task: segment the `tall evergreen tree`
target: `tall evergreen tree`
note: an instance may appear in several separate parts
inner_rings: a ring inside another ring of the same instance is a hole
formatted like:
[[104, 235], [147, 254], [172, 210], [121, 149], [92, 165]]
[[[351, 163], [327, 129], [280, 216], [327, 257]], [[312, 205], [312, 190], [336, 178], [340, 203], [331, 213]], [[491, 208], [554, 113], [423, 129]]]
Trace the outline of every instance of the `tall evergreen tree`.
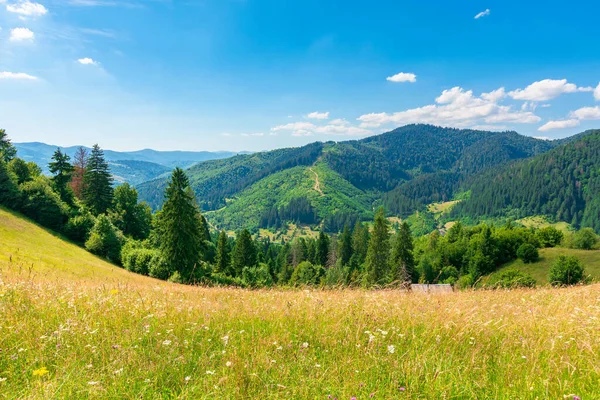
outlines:
[[83, 190], [84, 186], [84, 175], [86, 170], [87, 164], [88, 154], [87, 150], [83, 147], [79, 147], [76, 151], [73, 161], [73, 167], [74, 167], [70, 184], [72, 190], [75, 195], [78, 199], [82, 199]]
[[52, 160], [49, 164], [49, 171], [54, 175], [52, 178], [54, 188], [60, 196], [63, 201], [69, 202], [72, 198], [72, 196], [68, 190], [68, 185], [71, 179], [74, 168], [70, 163], [70, 158], [67, 154], [62, 152], [59, 147], [52, 156]]
[[190, 182], [182, 169], [176, 168], [173, 172], [165, 194], [166, 199], [164, 203], [158, 224], [160, 239], [160, 251], [163, 259], [169, 267], [171, 273], [178, 271], [184, 282], [191, 280], [193, 270], [200, 271], [198, 264], [202, 257], [202, 224], [199, 211], [194, 199], [187, 190]]
[[233, 259], [233, 271], [236, 276], [241, 276], [242, 272], [245, 267], [254, 267], [257, 263], [257, 255], [254, 243], [250, 233], [247, 229], [243, 229], [238, 235], [236, 239], [236, 244]]
[[109, 171], [109, 167], [104, 157], [103, 152], [96, 143], [92, 149], [84, 175], [83, 200], [85, 204], [89, 207], [93, 214], [98, 215], [106, 212], [111, 205], [113, 200], [113, 189], [112, 187], [113, 179]]
[[376, 285], [384, 283], [385, 278], [389, 271], [389, 258], [390, 254], [389, 231], [389, 226], [383, 208], [380, 208], [375, 217], [373, 229], [369, 243], [366, 259], [366, 268], [365, 283], [367, 286]]
[[397, 235], [392, 257], [391, 274], [391, 281], [399, 282], [403, 283], [412, 281], [414, 266], [414, 258], [413, 253], [414, 247], [411, 232], [408, 224], [405, 220], [401, 225]]
[[356, 224], [353, 231], [353, 249], [357, 259], [358, 264], [360, 265], [364, 264], [366, 257], [368, 249], [369, 237], [369, 232], [368, 227], [359, 221]]
[[214, 272], [219, 273], [224, 273], [231, 274], [232, 271], [230, 270], [231, 264], [231, 251], [228, 238], [225, 231], [221, 231], [218, 238], [217, 247], [216, 263], [215, 264]]
[[329, 236], [322, 231], [319, 233], [319, 237], [317, 241], [316, 257], [316, 261], [317, 265], [327, 266], [328, 257], [330, 242]]
[[342, 234], [340, 235], [338, 251], [339, 251], [339, 259], [342, 266], [347, 266], [353, 253], [353, 245], [352, 234], [348, 225], [345, 223]]
[[7, 163], [11, 161], [12, 159], [16, 157], [17, 151], [11, 141], [8, 137], [4, 129], [0, 129], [0, 159]]

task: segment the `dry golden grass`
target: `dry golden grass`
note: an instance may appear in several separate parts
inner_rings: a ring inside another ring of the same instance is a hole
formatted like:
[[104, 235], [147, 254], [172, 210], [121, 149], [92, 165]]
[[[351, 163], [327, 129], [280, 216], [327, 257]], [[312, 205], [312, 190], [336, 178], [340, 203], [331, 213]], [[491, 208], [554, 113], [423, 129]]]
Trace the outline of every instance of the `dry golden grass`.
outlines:
[[[467, 399], [526, 399], [599, 398], [600, 381], [600, 285], [562, 289], [464, 292], [436, 295], [407, 294], [396, 291], [243, 290], [237, 289], [186, 287], [138, 277], [77, 252], [66, 268], [50, 272], [53, 250], [40, 243], [34, 259], [41, 269], [33, 274], [1, 255], [0, 262], [0, 399], [98, 398], [263, 399], [274, 398], [337, 399]], [[40, 240], [47, 235], [26, 224], [23, 233]], [[30, 240], [19, 236], [17, 227], [0, 231], [11, 232], [22, 243]], [[71, 245], [45, 238], [66, 252]], [[79, 265], [86, 273], [75, 274], [67, 270]]]

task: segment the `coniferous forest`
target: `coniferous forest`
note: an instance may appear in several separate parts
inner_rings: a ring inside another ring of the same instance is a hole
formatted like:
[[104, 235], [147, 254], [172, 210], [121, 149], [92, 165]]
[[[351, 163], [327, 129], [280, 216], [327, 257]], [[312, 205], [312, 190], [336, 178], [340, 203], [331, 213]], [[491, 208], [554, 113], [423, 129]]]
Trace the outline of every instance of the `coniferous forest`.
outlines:
[[[43, 226], [56, 231], [95, 254], [136, 273], [181, 283], [216, 284], [252, 287], [315, 285], [369, 287], [403, 286], [409, 283], [447, 283], [463, 287], [471, 287], [504, 265], [518, 258], [526, 262], [537, 261], [539, 249], [563, 245], [583, 249], [592, 249], [598, 246], [599, 202], [598, 161], [600, 157], [600, 132], [592, 132], [534, 157], [520, 161], [501, 151], [491, 152], [483, 160], [471, 149], [472, 143], [440, 144], [444, 150], [442, 159], [416, 143], [414, 153], [392, 146], [377, 149], [391, 136], [384, 135], [359, 142], [342, 143], [341, 155], [365, 145], [369, 150], [345, 162], [333, 149], [325, 154], [332, 168], [358, 187], [370, 190], [390, 189], [368, 219], [361, 213], [344, 210], [323, 216], [306, 196], [291, 197], [286, 204], [265, 209], [259, 220], [259, 227], [285, 231], [289, 223], [315, 226], [315, 234], [277, 240], [257, 235], [243, 227], [235, 231], [220, 229], [201, 210], [218, 204], [245, 184], [290, 168], [314, 164], [323, 147], [320, 143], [307, 146], [298, 152], [288, 149], [252, 156], [261, 167], [257, 170], [240, 166], [240, 156], [218, 161], [221, 165], [233, 165], [231, 186], [220, 184], [218, 190], [204, 188], [206, 196], [199, 201], [191, 180], [195, 170], [174, 169], [163, 188], [161, 207], [154, 212], [146, 202], [140, 202], [137, 189], [128, 184], [116, 185], [102, 149], [95, 144], [89, 153], [81, 147], [73, 160], [60, 149], [56, 150], [48, 167], [51, 176], [43, 175], [40, 166], [20, 159], [5, 131], [0, 130], [0, 204], [20, 212]], [[447, 229], [433, 230], [424, 235], [415, 235], [407, 219], [392, 223], [389, 216], [405, 218], [428, 203], [452, 200], [457, 192], [466, 192], [467, 184], [469, 194], [455, 206], [451, 214], [456, 219]], [[478, 223], [477, 217], [522, 217], [531, 215], [546, 215], [584, 229], [568, 234], [550, 226], [542, 229], [527, 228], [509, 220], [503, 224]], [[518, 271], [507, 271], [489, 282], [495, 285], [534, 285], [532, 278]], [[525, 143], [529, 150], [521, 155], [533, 155], [552, 146], [507, 134], [501, 137], [515, 147]], [[403, 163], [390, 168], [386, 152], [403, 159]], [[409, 178], [405, 171], [416, 168], [421, 172]]]

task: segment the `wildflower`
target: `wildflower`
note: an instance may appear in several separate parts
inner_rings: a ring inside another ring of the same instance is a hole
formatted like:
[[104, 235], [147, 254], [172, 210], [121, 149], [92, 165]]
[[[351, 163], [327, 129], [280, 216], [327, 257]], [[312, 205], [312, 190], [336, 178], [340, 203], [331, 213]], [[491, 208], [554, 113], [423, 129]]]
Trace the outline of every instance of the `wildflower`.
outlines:
[[149, 383], [152, 381], [149, 379], [145, 379], [144, 383], [145, 381], [145, 383]]
[[373, 398], [375, 395], [375, 393], [371, 393], [370, 396], [370, 398]]
[[225, 367], [231, 367], [232, 366], [232, 362], [231, 361], [227, 361], [225, 365], [227, 366]]
[[305, 341], [302, 345], [303, 348], [308, 348], [309, 346], [310, 345], [306, 342]]
[[400, 386], [399, 391], [404, 392], [406, 390], [405, 387], [401, 387]]
[[112, 289], [110, 292], [111, 295], [114, 295], [118, 293], [118, 290], [116, 289]]
[[97, 381], [90, 381], [86, 383], [89, 385], [94, 386], [99, 384], [99, 382]]
[[165, 346], [167, 346], [171, 345], [172, 341], [171, 343], [171, 340], [165, 340], [161, 343]]
[[8, 379], [6, 378], [2, 377], [4, 378], [0, 378], [0, 383], [5, 381]]
[[115, 372], [113, 373], [117, 375], [122, 373], [123, 372], [123, 368], [121, 368], [119, 369], [115, 371], [113, 371]]
[[49, 373], [49, 372], [46, 367], [42, 367], [42, 368], [37, 369], [33, 371], [33, 375], [36, 376], [43, 376]]
[[192, 378], [189, 376], [187, 376], [184, 378], [186, 382], [190, 380]]
[[321, 365], [319, 364], [315, 364], [316, 369], [317, 368], [321, 368]]
[[118, 345], [113, 345], [112, 348], [115, 349], [119, 349], [120, 346]]
[[213, 371], [207, 370], [206, 373], [206, 375], [214, 375], [215, 373], [215, 371]]
[[355, 396], [351, 397], [351, 399], [349, 400], [357, 400]]
[[387, 346], [387, 349], [388, 353], [393, 354], [395, 351], [395, 347], [394, 345], [391, 345]]

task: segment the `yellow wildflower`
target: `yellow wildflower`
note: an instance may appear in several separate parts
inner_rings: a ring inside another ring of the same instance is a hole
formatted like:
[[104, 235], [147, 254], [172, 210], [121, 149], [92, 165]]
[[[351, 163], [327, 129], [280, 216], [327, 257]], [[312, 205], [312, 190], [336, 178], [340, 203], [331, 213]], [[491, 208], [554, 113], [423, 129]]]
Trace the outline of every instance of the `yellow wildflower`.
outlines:
[[46, 367], [42, 367], [42, 368], [37, 369], [33, 371], [33, 375], [36, 376], [43, 376], [49, 373], [49, 372]]

